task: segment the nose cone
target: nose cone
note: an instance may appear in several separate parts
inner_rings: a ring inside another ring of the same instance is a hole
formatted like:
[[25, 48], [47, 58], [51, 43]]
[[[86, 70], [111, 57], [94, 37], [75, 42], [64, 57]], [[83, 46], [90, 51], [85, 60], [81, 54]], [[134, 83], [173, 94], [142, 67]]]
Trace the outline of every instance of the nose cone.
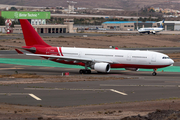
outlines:
[[174, 64], [174, 61], [172, 59], [169, 59], [169, 64], [172, 64], [170, 65]]

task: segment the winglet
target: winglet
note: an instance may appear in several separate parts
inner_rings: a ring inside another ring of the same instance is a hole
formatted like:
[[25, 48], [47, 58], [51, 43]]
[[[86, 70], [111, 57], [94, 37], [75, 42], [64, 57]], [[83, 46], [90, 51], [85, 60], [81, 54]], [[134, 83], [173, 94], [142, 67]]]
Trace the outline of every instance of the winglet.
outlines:
[[15, 49], [18, 54], [25, 54], [23, 52], [17, 49]]

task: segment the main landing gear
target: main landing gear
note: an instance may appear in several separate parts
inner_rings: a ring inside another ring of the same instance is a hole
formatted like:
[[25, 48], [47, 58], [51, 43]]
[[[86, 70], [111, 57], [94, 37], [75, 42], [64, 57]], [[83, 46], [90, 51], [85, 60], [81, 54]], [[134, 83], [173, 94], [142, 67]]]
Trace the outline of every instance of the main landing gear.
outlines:
[[82, 69], [78, 71], [80, 72], [78, 73], [83, 74], [91, 74], [91, 70], [89, 69]]
[[158, 69], [154, 68], [156, 69], [152, 69], [155, 71], [151, 74], [154, 76], [156, 76], [157, 75], [156, 70]]
[[85, 63], [85, 69], [80, 69], [79, 72], [81, 74], [91, 74], [91, 70], [89, 69], [88, 68], [88, 67], [90, 63], [86, 62], [88, 63]]

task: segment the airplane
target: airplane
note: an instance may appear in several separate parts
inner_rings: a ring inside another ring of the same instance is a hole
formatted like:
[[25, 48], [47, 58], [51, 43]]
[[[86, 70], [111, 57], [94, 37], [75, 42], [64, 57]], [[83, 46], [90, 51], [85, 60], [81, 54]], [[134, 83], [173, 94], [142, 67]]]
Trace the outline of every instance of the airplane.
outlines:
[[112, 49], [105, 49], [85, 48], [63, 47], [53, 47], [44, 42], [43, 40], [26, 19], [20, 19], [20, 21], [25, 41], [26, 45], [21, 48], [31, 53], [24, 53], [17, 49], [15, 49], [19, 54], [23, 54], [31, 56], [37, 56], [45, 58], [52, 61], [65, 64], [76, 65], [84, 66], [86, 68], [84, 69], [80, 69], [79, 72], [81, 74], [89, 74], [91, 73], [91, 69], [93, 69], [98, 72], [103, 73], [109, 73], [111, 68], [125, 68], [126, 70], [137, 71], [141, 68], [148, 69], [153, 69], [153, 73], [152, 74], [153, 76], [157, 75], [156, 71], [159, 67], [160, 68], [166, 67], [171, 65], [175, 62], [166, 55], [162, 53], [151, 51], [128, 50]]
[[96, 30], [104, 31], [108, 29], [105, 28], [100, 28], [96, 27]]
[[141, 33], [146, 33], [150, 34], [151, 33], [156, 34], [158, 32], [163, 31], [164, 27], [163, 29], [164, 23], [164, 19], [160, 25], [160, 27], [156, 28], [142, 28], [138, 29], [138, 32]]

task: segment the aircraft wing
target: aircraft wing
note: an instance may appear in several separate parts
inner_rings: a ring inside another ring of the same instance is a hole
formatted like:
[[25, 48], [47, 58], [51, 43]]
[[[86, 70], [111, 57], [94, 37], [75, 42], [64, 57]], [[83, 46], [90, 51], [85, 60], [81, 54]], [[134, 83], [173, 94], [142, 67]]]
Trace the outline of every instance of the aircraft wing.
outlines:
[[51, 59], [56, 58], [62, 60], [78, 61], [83, 62], [104, 62], [113, 64], [114, 63], [114, 64], [118, 62], [115, 62], [109, 60], [95, 59], [90, 58], [76, 57], [64, 56], [50, 55], [36, 54], [32, 54], [26, 53], [26, 55], [35, 56], [43, 57], [47, 57]]

